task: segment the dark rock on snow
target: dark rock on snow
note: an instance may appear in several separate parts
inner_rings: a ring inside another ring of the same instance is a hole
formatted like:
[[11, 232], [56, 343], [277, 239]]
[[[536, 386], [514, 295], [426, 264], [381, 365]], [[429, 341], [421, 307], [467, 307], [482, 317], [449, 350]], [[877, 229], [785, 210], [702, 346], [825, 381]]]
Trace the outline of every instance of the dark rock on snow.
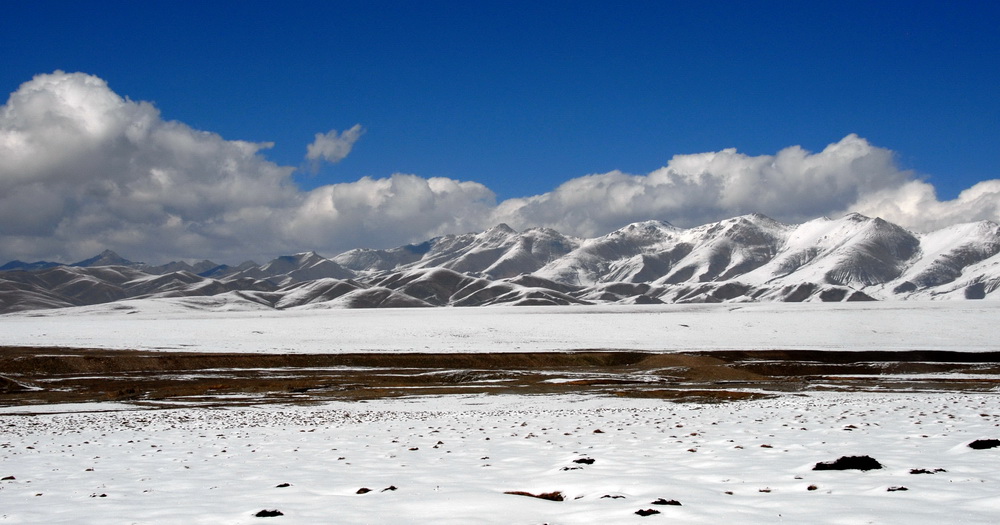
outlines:
[[817, 463], [812, 470], [820, 471], [825, 470], [860, 470], [865, 471], [882, 468], [882, 464], [869, 456], [844, 456], [832, 462], [825, 462]]
[[507, 491], [503, 494], [524, 496], [553, 501], [561, 502], [565, 499], [561, 492], [557, 491], [548, 493], [533, 494], [525, 491]]
[[977, 450], [987, 449], [994, 448], [1000, 446], [1000, 440], [996, 439], [980, 439], [972, 442], [968, 444], [968, 447]]
[[911, 474], [934, 474], [944, 472], [948, 472], [944, 469], [940, 468], [936, 468], [932, 470], [924, 469], [912, 469], [908, 472]]

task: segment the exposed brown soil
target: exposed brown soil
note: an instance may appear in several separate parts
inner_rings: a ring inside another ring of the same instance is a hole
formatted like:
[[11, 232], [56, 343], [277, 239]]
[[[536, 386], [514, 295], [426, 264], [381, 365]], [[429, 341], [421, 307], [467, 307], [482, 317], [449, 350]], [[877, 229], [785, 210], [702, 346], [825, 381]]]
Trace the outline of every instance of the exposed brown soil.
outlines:
[[[162, 406], [338, 400], [360, 400], [395, 396], [487, 393], [548, 394], [582, 393], [686, 401], [719, 402], [814, 390], [889, 391], [937, 390], [988, 391], [1000, 386], [1000, 353], [918, 352], [763, 351], [726, 351], [659, 354], [650, 352], [594, 351], [555, 353], [415, 354], [219, 354], [50, 348], [0, 347], [0, 406], [92, 401], [125, 400]], [[948, 378], [958, 372], [968, 377]]]

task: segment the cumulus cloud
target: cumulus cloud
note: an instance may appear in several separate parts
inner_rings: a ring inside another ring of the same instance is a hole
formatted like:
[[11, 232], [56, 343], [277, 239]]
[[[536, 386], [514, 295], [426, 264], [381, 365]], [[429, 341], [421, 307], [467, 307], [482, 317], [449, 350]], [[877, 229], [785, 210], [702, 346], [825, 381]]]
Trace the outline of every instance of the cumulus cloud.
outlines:
[[497, 209], [496, 218], [516, 225], [545, 224], [560, 230], [587, 236], [598, 235], [628, 223], [653, 218], [665, 219], [679, 226], [692, 226], [736, 215], [756, 212], [789, 222], [808, 220], [820, 215], [844, 213], [863, 196], [898, 187], [912, 178], [912, 173], [897, 169], [891, 151], [873, 146], [857, 135], [850, 135], [817, 153], [811, 153], [797, 146], [786, 148], [773, 155], [749, 156], [730, 149], [715, 152], [674, 156], [666, 166], [645, 175], [631, 175], [618, 172], [590, 175], [568, 181], [551, 192], [536, 196], [505, 201]]
[[895, 223], [906, 226], [916, 231], [931, 231], [954, 224], [987, 220], [996, 221], [1000, 220], [1000, 180], [989, 180], [980, 182], [960, 193], [957, 198], [949, 201], [939, 201], [933, 186], [925, 182], [913, 180], [901, 185], [862, 196], [850, 209], [869, 216], [878, 216]]
[[329, 185], [310, 191], [285, 224], [286, 235], [302, 239], [309, 246], [343, 246], [347, 248], [371, 246], [373, 240], [382, 247], [395, 246], [448, 233], [465, 232], [484, 228], [485, 220], [495, 206], [495, 196], [491, 190], [479, 183], [458, 181], [445, 178], [426, 178], [404, 174], [395, 174], [388, 178], [376, 179], [365, 177], [356, 182]]
[[359, 123], [339, 134], [337, 130], [331, 130], [325, 134], [321, 133], [316, 133], [314, 142], [308, 145], [306, 158], [314, 163], [314, 168], [320, 160], [332, 163], [337, 163], [346, 158], [351, 151], [355, 143], [365, 131]]
[[[272, 145], [224, 139], [217, 134], [196, 130], [182, 123], [163, 120], [158, 110], [149, 103], [132, 101], [115, 94], [103, 80], [88, 74], [56, 72], [35, 77], [21, 86], [0, 109], [0, 258], [79, 260], [110, 247], [131, 258], [159, 262], [175, 259], [209, 257], [230, 262], [310, 249], [331, 254], [371, 242], [407, 242], [454, 228], [471, 228], [465, 217], [486, 215], [494, 203], [492, 192], [476, 183], [398, 175], [382, 180], [364, 179], [303, 192], [291, 181], [294, 168], [275, 165], [260, 153]], [[342, 144], [340, 156], [363, 130], [357, 125], [341, 134], [327, 134]], [[339, 153], [318, 138], [320, 158], [334, 159]]]
[[[181, 123], [162, 120], [157, 109], [150, 104], [121, 98], [98, 77], [77, 73], [58, 72], [37, 76], [20, 87], [0, 110], [0, 244], [21, 247], [15, 255], [66, 259], [81, 256], [107, 246], [156, 259], [176, 254], [191, 256], [199, 250], [220, 254], [239, 252], [245, 238], [268, 229], [268, 217], [300, 196], [290, 177], [293, 169], [274, 165], [258, 153], [271, 145], [225, 140], [216, 134], [195, 130]], [[250, 215], [251, 210], [259, 210], [253, 221], [230, 221], [229, 217]]]
[[984, 220], [1000, 221], [1000, 180], [983, 181], [966, 190], [952, 201], [939, 201], [933, 186], [897, 166], [893, 151], [873, 145], [853, 133], [815, 154], [795, 145], [772, 155], [749, 156], [728, 148], [717, 152], [676, 155], [664, 167], [642, 176], [617, 171], [574, 178], [545, 194], [507, 200], [499, 204], [492, 216], [492, 222], [505, 222], [519, 228], [542, 224], [578, 236], [597, 236], [632, 222], [653, 219], [666, 220], [680, 226], [694, 226], [745, 213], [761, 213], [792, 224], [822, 216], [839, 216], [852, 211], [883, 218], [920, 233], [957, 223]]
[[[518, 229], [543, 225], [577, 236], [598, 236], [637, 220], [660, 219], [682, 226], [692, 226], [750, 212], [762, 213], [789, 223], [854, 211], [881, 217], [921, 232], [959, 222], [1000, 218], [1000, 180], [982, 181], [950, 201], [938, 201], [933, 186], [898, 168], [893, 153], [852, 134], [814, 154], [794, 145], [771, 155], [749, 156], [732, 149], [673, 157], [664, 167], [647, 174], [603, 173], [574, 178], [543, 194], [497, 202], [492, 190], [476, 182], [395, 174], [301, 191], [291, 179], [295, 168], [276, 165], [264, 156], [271, 144], [231, 140], [163, 118], [153, 105], [121, 97], [96, 76], [59, 72], [37, 76], [19, 87], [0, 109], [0, 262], [12, 259], [80, 260], [109, 247], [130, 258], [155, 262], [206, 257], [228, 263], [306, 250], [332, 255], [354, 247], [390, 247], [443, 234], [482, 230], [503, 221]], [[358, 124], [342, 133], [319, 134], [308, 150], [308, 160], [334, 162], [344, 157], [364, 130]]]

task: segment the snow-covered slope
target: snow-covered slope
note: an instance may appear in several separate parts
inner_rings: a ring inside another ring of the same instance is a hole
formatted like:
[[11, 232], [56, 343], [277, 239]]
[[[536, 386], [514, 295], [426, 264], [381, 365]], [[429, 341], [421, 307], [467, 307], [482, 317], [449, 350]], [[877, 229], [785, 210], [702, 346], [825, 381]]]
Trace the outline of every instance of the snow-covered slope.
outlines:
[[279, 257], [274, 259], [262, 266], [247, 269], [227, 277], [232, 278], [251, 277], [251, 278], [267, 280], [279, 285], [285, 285], [298, 282], [327, 278], [342, 279], [349, 279], [355, 277], [355, 273], [338, 264], [313, 252], [306, 252], [293, 255]]
[[335, 261], [354, 271], [372, 273], [380, 271], [425, 268], [444, 268], [471, 275], [499, 279], [536, 271], [547, 263], [564, 255], [579, 245], [580, 241], [546, 228], [532, 228], [519, 233], [503, 223], [484, 232], [442, 236], [418, 245], [411, 245], [390, 250], [353, 250], [335, 257]]
[[899, 276], [918, 250], [920, 242], [913, 234], [897, 226], [880, 219], [872, 219], [856, 214], [852, 214], [837, 220], [819, 219], [802, 224], [793, 230], [780, 250], [770, 262], [746, 277], [745, 281], [759, 283], [794, 280], [800, 282], [828, 283], [859, 288], [887, 282]]
[[430, 250], [433, 240], [420, 244], [413, 244], [387, 250], [360, 248], [348, 251], [336, 256], [332, 260], [346, 268], [359, 272], [371, 273], [390, 270], [410, 264], [417, 261]]
[[[921, 257], [912, 265], [894, 282], [893, 293], [922, 295], [921, 292], [932, 289], [939, 293], [952, 291], [967, 287], [970, 283], [995, 280], [998, 275], [994, 259], [1000, 251], [1000, 226], [991, 222], [984, 221], [953, 226], [921, 236]], [[951, 284], [957, 284], [960, 286], [947, 286]]]
[[689, 252], [690, 247], [679, 240], [682, 231], [665, 222], [659, 221], [648, 221], [633, 224], [599, 238], [584, 241], [578, 248], [560, 258], [549, 263], [534, 273], [538, 277], [575, 285], [592, 285], [605, 279], [615, 281], [627, 281], [660, 274], [671, 267], [673, 261], [681, 258]]
[[672, 284], [724, 280], [740, 275], [765, 263], [771, 259], [783, 241], [789, 227], [761, 215], [748, 215], [685, 230], [661, 221], [650, 221], [633, 224], [602, 237], [585, 241], [579, 248], [539, 270], [534, 275], [567, 284], [590, 285], [613, 282]]

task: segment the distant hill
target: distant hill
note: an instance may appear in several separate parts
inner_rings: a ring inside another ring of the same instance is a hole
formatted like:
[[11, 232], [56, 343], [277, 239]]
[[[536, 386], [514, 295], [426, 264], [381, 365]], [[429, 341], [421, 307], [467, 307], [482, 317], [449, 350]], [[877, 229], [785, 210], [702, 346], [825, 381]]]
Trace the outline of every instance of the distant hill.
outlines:
[[35, 270], [51, 268], [62, 265], [60, 263], [45, 261], [38, 261], [29, 263], [18, 260], [14, 260], [0, 266], [0, 271], [15, 270]]
[[71, 264], [70, 266], [81, 267], [116, 266], [135, 266], [143, 264], [141, 263], [135, 263], [123, 258], [113, 251], [106, 250], [101, 253], [88, 259]]

